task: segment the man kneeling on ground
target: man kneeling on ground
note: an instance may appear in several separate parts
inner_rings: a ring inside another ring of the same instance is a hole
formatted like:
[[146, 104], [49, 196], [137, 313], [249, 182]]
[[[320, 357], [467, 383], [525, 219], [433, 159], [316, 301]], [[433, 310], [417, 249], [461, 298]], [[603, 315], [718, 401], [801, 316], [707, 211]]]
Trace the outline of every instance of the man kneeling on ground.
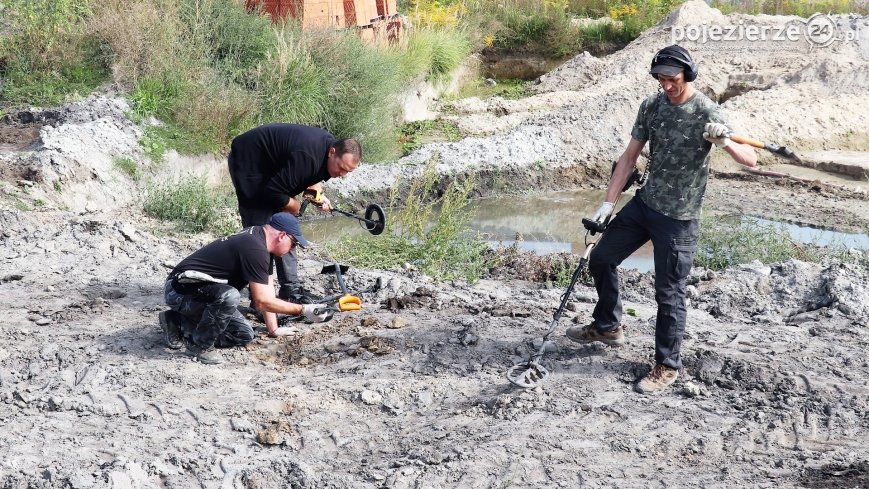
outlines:
[[171, 309], [160, 313], [159, 318], [161, 327], [166, 335], [169, 348], [180, 349], [187, 337], [187, 349], [203, 364], [219, 364], [225, 361], [215, 347], [228, 347], [245, 345], [254, 339], [254, 330], [237, 308], [240, 298], [240, 290], [249, 285], [251, 301], [256, 309], [264, 312], [264, 321], [270, 337], [287, 334], [289, 328], [278, 328], [276, 313], [303, 315], [306, 322], [323, 322], [331, 317], [329, 312], [316, 313], [327, 307], [323, 304], [296, 304], [277, 299], [271, 277], [275, 258], [291, 252], [296, 245], [306, 249], [309, 245], [302, 235], [298, 220], [289, 213], [281, 212], [272, 216], [268, 224], [248, 227], [236, 234], [213, 241], [184, 259], [170, 272], [164, 287], [165, 302]]

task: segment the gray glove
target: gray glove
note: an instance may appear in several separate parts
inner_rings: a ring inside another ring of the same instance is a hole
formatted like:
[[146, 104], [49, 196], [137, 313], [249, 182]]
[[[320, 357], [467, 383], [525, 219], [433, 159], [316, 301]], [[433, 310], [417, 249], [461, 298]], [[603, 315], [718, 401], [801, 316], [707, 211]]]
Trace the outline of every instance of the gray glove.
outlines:
[[[305, 319], [305, 322], [312, 323], [318, 323], [328, 321], [332, 316], [331, 312], [326, 304], [308, 304], [303, 306], [303, 315]], [[319, 314], [315, 312], [319, 310]]]

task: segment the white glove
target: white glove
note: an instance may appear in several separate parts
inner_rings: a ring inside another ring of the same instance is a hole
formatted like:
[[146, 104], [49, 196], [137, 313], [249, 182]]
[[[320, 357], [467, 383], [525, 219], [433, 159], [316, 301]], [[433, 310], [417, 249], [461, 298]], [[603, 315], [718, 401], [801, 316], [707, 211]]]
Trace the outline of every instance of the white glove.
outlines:
[[592, 219], [594, 221], [601, 223], [611, 214], [614, 208], [614, 203], [604, 202], [594, 215]]
[[731, 141], [728, 136], [730, 132], [726, 125], [719, 123], [707, 123], [704, 128], [703, 137], [717, 146], [723, 148], [729, 145]]
[[[330, 319], [332, 315], [326, 304], [308, 304], [303, 306], [303, 314], [306, 322], [311, 323], [315, 323], [324, 322]], [[319, 310], [319, 315], [314, 311]]]
[[292, 336], [298, 333], [298, 329], [294, 327], [289, 327], [283, 326], [277, 328], [274, 332], [268, 333], [268, 337]]

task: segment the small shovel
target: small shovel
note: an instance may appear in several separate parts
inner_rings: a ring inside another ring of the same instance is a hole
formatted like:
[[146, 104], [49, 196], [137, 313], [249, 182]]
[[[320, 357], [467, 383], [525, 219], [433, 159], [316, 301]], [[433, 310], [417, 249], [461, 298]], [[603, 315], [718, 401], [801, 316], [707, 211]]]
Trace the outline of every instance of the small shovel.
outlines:
[[793, 151], [786, 147], [772, 143], [765, 143], [756, 139], [736, 134], [730, 134], [728, 137], [735, 142], [766, 150], [783, 158], [792, 160], [798, 163], [802, 163], [802, 159], [793, 152]]

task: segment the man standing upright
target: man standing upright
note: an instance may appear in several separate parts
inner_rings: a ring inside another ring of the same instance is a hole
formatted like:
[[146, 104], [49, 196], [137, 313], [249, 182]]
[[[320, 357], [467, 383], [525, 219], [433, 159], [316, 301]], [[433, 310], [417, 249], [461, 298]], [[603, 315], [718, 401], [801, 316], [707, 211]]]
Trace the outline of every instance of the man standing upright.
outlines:
[[599, 297], [589, 325], [569, 327], [566, 335], [572, 340], [581, 343], [601, 342], [617, 346], [624, 343], [624, 330], [621, 324], [622, 308], [618, 287], [617, 266], [650, 239], [653, 243], [655, 270], [655, 297], [658, 305], [655, 338], [655, 365], [647, 376], [638, 382], [635, 388], [640, 393], [660, 392], [675, 382], [682, 367], [681, 345], [686, 323], [686, 279], [690, 271], [697, 242], [698, 224], [709, 171], [709, 153], [713, 144], [723, 149], [737, 162], [750, 167], [756, 165], [757, 155], [750, 146], [732, 142], [718, 105], [694, 88], [692, 84], [698, 74], [697, 65], [685, 48], [674, 45], [660, 50], [652, 60], [650, 74], [660, 83], [660, 90], [642, 102], [626, 149], [619, 159], [608, 186], [605, 200], [593, 218], [602, 223], [612, 214], [618, 196], [634, 169], [642, 148], [649, 141], [649, 158], [646, 183], [612, 221], [590, 255], [589, 266]]
[[[309, 187], [321, 195], [322, 183], [333, 177], [342, 177], [357, 168], [361, 159], [361, 147], [355, 139], [344, 139], [338, 140], [324, 129], [296, 124], [274, 123], [254, 128], [233, 139], [228, 160], [229, 171], [236, 193], [243, 227], [266, 224], [273, 213], [282, 211], [298, 215], [302, 204], [297, 196]], [[310, 297], [299, 284], [296, 253], [295, 249], [284, 257], [276, 259], [278, 279], [280, 286], [278, 297], [300, 303], [310, 303]], [[332, 210], [330, 200], [323, 196], [317, 206], [324, 211]]]

